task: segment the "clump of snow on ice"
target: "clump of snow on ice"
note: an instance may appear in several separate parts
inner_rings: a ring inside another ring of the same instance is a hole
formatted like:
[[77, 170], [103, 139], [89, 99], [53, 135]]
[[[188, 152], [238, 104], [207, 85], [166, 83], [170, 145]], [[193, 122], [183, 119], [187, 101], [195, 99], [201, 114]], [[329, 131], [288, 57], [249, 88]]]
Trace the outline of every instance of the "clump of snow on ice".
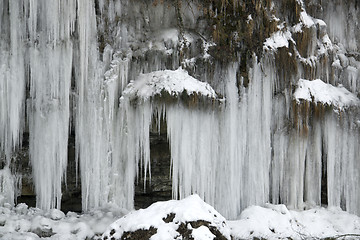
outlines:
[[[147, 230], [152, 227], [157, 229], [157, 233], [150, 238], [162, 240], [167, 239], [175, 239], [180, 233], [176, 231], [180, 225], [180, 224], [195, 221], [205, 221], [210, 223], [210, 225], [218, 229], [220, 233], [228, 239], [230, 239], [230, 230], [227, 225], [225, 218], [218, 213], [213, 207], [207, 204], [197, 195], [193, 195], [181, 200], [172, 200], [164, 202], [156, 202], [146, 209], [142, 209], [132, 212], [113, 223], [103, 235], [103, 239], [112, 237], [115, 239], [120, 239], [124, 232], [134, 232], [140, 229]], [[193, 232], [193, 239], [198, 240], [213, 239], [211, 237], [212, 233], [204, 226], [203, 228], [199, 227]], [[165, 221], [171, 214], [172, 216], [171, 221]], [[191, 225], [187, 227], [191, 229]]]
[[310, 81], [311, 80], [299, 79], [298, 86], [294, 94], [294, 98], [299, 102], [301, 100], [312, 101], [326, 105], [330, 105], [341, 109], [348, 106], [359, 105], [359, 99], [352, 93], [342, 86], [340, 85], [337, 87], [331, 85], [323, 82], [322, 80], [318, 79]]
[[176, 96], [180, 94], [185, 91], [190, 95], [195, 93], [215, 99], [217, 96], [213, 88], [207, 83], [202, 82], [196, 79], [191, 76], [183, 69], [180, 68], [174, 71], [170, 70], [157, 71], [145, 74], [141, 74], [135, 81], [131, 81], [125, 89], [123, 93], [125, 97], [131, 99], [135, 98], [139, 98], [144, 101], [148, 100], [151, 96], [160, 95], [163, 90], [167, 92], [172, 96]]

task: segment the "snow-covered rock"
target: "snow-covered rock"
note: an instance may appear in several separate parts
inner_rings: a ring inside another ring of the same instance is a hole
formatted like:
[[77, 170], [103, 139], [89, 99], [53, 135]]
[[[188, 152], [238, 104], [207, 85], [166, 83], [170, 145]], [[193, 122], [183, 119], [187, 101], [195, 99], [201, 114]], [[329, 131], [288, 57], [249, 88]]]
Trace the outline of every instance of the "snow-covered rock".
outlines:
[[299, 79], [298, 86], [294, 94], [294, 98], [299, 102], [300, 100], [311, 101], [322, 104], [336, 107], [341, 109], [346, 107], [359, 105], [360, 102], [356, 95], [352, 93], [342, 86], [335, 87], [330, 84], [324, 83], [322, 80], [318, 79], [310, 81], [303, 79]]
[[128, 85], [124, 90], [123, 95], [131, 100], [136, 98], [145, 101], [154, 96], [159, 95], [161, 96], [162, 92], [166, 92], [172, 96], [177, 97], [185, 91], [189, 95], [196, 94], [204, 96], [215, 99], [217, 96], [213, 88], [207, 83], [202, 82], [196, 79], [191, 76], [183, 69], [180, 68], [174, 71], [171, 70], [157, 71], [145, 74], [141, 74], [135, 81], [131, 81]]
[[214, 239], [215, 235], [219, 239], [230, 239], [230, 230], [224, 217], [219, 214], [214, 208], [202, 201], [198, 195], [192, 195], [182, 200], [172, 200], [164, 202], [158, 202], [145, 209], [132, 212], [113, 223], [103, 235], [101, 239], [144, 239], [163, 240], [178, 239], [180, 236], [187, 240], [187, 237], [192, 237], [191, 239], [197, 240]]

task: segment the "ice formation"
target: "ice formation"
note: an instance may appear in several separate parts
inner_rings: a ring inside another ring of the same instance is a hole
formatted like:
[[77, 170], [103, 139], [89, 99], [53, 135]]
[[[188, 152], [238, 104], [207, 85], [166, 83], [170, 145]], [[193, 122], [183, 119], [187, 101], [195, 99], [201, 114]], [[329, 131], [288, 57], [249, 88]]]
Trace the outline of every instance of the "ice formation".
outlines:
[[[85, 211], [113, 202], [122, 207], [130, 209], [134, 207], [134, 182], [142, 175], [151, 180], [150, 140], [149, 133], [152, 122], [161, 118], [165, 121], [170, 150], [173, 197], [182, 199], [195, 192], [227, 217], [235, 219], [246, 206], [268, 202], [279, 203], [295, 208], [326, 203], [331, 206], [341, 207], [350, 212], [360, 214], [360, 191], [354, 183], [360, 181], [359, 150], [358, 94], [359, 88], [357, 44], [353, 26], [341, 27], [348, 11], [353, 23], [357, 12], [353, 9], [347, 11], [330, 2], [322, 15], [313, 17], [308, 14], [302, 1], [297, 1], [300, 7], [299, 18], [294, 26], [288, 26], [274, 15], [275, 29], [260, 46], [263, 55], [240, 56], [229, 63], [212, 63], [215, 43], [198, 33], [194, 33], [194, 28], [207, 29], [197, 21], [203, 13], [189, 3], [193, 11], [184, 11], [182, 22], [186, 27], [177, 29], [176, 9], [171, 10], [163, 4], [146, 7], [133, 1], [112, 0], [108, 1], [66, 0], [40, 1], [36, 0], [14, 1], [6, 0], [0, 2], [0, 133], [0, 147], [3, 169], [0, 176], [1, 192], [6, 202], [12, 202], [16, 196], [19, 176], [11, 166], [16, 150], [21, 148], [23, 133], [29, 133], [29, 150], [38, 207], [43, 209], [60, 208], [63, 182], [67, 164], [68, 141], [70, 133], [75, 135], [79, 177], [82, 190], [82, 206]], [[333, 7], [342, 14], [329, 15]], [[249, 25], [257, 19], [249, 17]], [[240, 68], [247, 61], [246, 70]]]

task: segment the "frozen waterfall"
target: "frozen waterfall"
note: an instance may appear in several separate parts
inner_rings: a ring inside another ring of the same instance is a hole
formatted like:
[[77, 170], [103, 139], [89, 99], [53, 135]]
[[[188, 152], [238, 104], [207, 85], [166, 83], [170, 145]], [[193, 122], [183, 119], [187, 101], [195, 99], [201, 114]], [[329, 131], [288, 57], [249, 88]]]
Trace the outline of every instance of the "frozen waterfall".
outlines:
[[[360, 62], [356, 38], [358, 30], [349, 25], [342, 29], [347, 14], [353, 24], [359, 11], [347, 5], [327, 4], [324, 11], [319, 13], [302, 1], [294, 1], [297, 15], [289, 17], [277, 12], [277, 4], [263, 6], [268, 21], [267, 38], [256, 47], [256, 51], [244, 49], [243, 44], [253, 44], [253, 40], [260, 37], [252, 32], [249, 39], [244, 39], [231, 46], [231, 51], [238, 51], [233, 59], [226, 55], [227, 46], [219, 40], [229, 29], [220, 29], [215, 17], [223, 11], [212, 6], [199, 6], [201, 1], [180, 5], [167, 4], [162, 1], [150, 3], [122, 0], [97, 1], [79, 0], [2, 0], [0, 4], [0, 152], [2, 170], [0, 170], [0, 203], [7, 202], [13, 204], [21, 193], [21, 169], [17, 169], [16, 164], [23, 160], [17, 154], [23, 148], [23, 139], [29, 138], [28, 154], [36, 196], [36, 206], [43, 209], [60, 208], [68, 166], [69, 139], [75, 137], [76, 169], [70, 169], [76, 174], [81, 186], [82, 209], [85, 211], [111, 203], [129, 209], [134, 207], [135, 184], [142, 176], [145, 185], [151, 178], [153, 169], [149, 133], [157, 122], [157, 130], [165, 128], [172, 163], [167, 166], [172, 178], [172, 198], [180, 199], [196, 193], [228, 218], [236, 218], [245, 207], [267, 203], [283, 203], [295, 209], [324, 204], [339, 207], [352, 213], [360, 214], [360, 190], [356, 187], [360, 179], [359, 116], [359, 76]], [[246, 15], [245, 21], [234, 11], [234, 19], [251, 29], [260, 24], [254, 15]], [[244, 37], [236, 32], [231, 35], [232, 39]], [[240, 6], [242, 1], [234, 1], [233, 7]]]

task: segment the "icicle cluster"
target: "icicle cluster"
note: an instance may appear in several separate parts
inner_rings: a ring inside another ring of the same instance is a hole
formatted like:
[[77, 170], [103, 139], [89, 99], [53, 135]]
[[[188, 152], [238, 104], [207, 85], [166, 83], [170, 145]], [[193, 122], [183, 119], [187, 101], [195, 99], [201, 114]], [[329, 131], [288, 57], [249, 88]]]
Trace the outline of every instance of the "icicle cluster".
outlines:
[[[9, 165], [12, 151], [21, 143], [23, 130], [25, 123], [25, 85], [26, 87], [25, 74], [24, 55], [26, 47], [26, 42], [23, 41], [26, 37], [25, 30], [25, 22], [23, 10], [23, 4], [17, 1], [2, 1], [0, 4], [0, 36], [2, 40], [0, 42], [0, 50], [1, 54], [0, 63], [0, 74], [1, 78], [0, 85], [0, 146], [1, 153], [1, 157], [3, 152]], [[10, 12], [11, 16], [7, 16], [8, 12]]]
[[28, 110], [30, 146], [29, 149], [33, 172], [38, 207], [45, 209], [60, 207], [61, 203], [61, 189], [63, 177], [67, 166], [67, 151], [69, 127], [70, 109], [69, 100], [71, 83], [72, 71], [73, 48], [71, 38], [75, 26], [76, 6], [74, 1], [56, 1], [36, 2], [30, 2], [28, 11], [29, 19], [29, 63], [30, 97], [28, 100]]

